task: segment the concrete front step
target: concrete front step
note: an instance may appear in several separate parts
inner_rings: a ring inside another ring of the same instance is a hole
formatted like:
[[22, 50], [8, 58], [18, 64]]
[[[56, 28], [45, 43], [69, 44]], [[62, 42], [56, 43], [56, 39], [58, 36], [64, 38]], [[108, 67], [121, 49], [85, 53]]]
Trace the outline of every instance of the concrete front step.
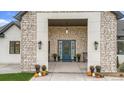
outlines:
[[75, 73], [73, 72], [77, 73], [78, 72], [79, 73], [86, 72], [86, 67], [87, 69], [86, 64], [87, 63], [80, 62], [82, 63], [72, 62], [49, 62], [48, 67], [49, 65], [48, 70], [49, 68], [49, 72], [70, 72]]

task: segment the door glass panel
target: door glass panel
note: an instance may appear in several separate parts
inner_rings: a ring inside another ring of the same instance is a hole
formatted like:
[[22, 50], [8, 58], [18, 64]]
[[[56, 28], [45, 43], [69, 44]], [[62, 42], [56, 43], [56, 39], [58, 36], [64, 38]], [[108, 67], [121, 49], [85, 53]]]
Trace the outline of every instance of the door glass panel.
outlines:
[[68, 42], [64, 42], [63, 51], [63, 52], [65, 55], [69, 55], [69, 43]]
[[64, 46], [62, 46], [63, 48], [62, 47], [63, 52], [62, 57], [64, 61], [70, 61], [71, 59], [71, 41], [69, 40], [64, 40], [62, 45]]
[[71, 59], [74, 59], [75, 54], [76, 50], [76, 41], [72, 40], [74, 41], [71, 41]]

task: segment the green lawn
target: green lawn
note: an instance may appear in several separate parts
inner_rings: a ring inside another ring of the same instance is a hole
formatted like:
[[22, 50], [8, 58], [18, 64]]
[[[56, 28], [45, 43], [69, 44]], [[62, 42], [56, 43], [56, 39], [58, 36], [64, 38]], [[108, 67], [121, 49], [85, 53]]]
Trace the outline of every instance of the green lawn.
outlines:
[[33, 73], [27, 73], [21, 72], [23, 73], [14, 73], [4, 74], [0, 74], [0, 81], [28, 81], [33, 77]]

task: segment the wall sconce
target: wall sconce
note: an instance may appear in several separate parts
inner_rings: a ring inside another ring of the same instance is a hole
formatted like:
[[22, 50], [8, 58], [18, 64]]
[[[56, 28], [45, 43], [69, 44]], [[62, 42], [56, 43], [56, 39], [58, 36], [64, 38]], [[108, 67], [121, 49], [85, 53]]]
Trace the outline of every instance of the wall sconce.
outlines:
[[39, 41], [38, 44], [39, 49], [41, 49], [42, 43], [43, 42]]
[[94, 43], [95, 50], [99, 49], [98, 48], [98, 42], [96, 40]]

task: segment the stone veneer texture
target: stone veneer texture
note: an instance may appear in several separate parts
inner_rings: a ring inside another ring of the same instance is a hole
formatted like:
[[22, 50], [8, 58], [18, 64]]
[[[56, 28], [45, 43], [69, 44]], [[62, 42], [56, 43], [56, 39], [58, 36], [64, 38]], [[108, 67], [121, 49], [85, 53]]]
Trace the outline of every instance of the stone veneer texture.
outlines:
[[117, 39], [116, 40], [117, 32], [117, 21], [116, 17], [113, 13], [109, 12], [101, 12], [101, 30], [100, 37], [101, 35], [100, 40], [101, 38], [100, 47], [100, 57], [102, 69], [104, 72], [115, 72], [117, 71], [116, 67], [116, 63], [117, 51], [116, 53], [117, 49], [116, 41]]
[[76, 53], [80, 53], [81, 55], [81, 61], [83, 61], [83, 52], [87, 52], [87, 27], [85, 26], [68, 26], [68, 30], [69, 30], [68, 34], [65, 33], [66, 27], [56, 26], [49, 26], [49, 31], [48, 35], [50, 43], [50, 60], [53, 61], [52, 53], [53, 55], [53, 53], [57, 53], [58, 55], [58, 40], [76, 40]]
[[22, 33], [21, 38], [21, 57], [22, 71], [27, 71], [29, 72], [34, 70], [34, 64], [36, 64], [36, 56], [37, 52], [36, 50], [37, 46], [37, 42], [36, 39], [37, 41], [36, 34], [37, 34], [36, 31], [37, 31], [36, 28], [36, 12], [28, 12], [22, 17], [21, 24], [21, 29]]

